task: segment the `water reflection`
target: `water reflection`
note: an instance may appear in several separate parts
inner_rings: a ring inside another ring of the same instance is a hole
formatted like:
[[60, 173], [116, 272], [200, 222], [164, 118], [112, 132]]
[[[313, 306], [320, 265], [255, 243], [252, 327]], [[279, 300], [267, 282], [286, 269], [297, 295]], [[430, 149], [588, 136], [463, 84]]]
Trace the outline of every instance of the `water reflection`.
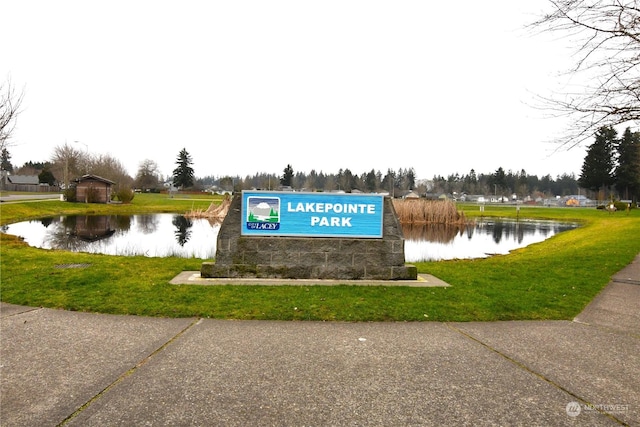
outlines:
[[184, 246], [189, 240], [191, 236], [190, 228], [194, 225], [191, 220], [183, 216], [174, 216], [172, 223], [176, 228], [174, 234], [179, 245]]
[[137, 218], [137, 223], [138, 231], [142, 234], [151, 234], [155, 233], [158, 229], [158, 220], [157, 215], [138, 215]]
[[553, 221], [530, 220], [480, 219], [474, 224], [458, 226], [434, 225], [422, 225], [418, 226], [406, 225], [402, 226], [405, 239], [405, 259], [410, 262], [472, 258], [481, 258], [496, 254], [506, 254], [510, 251], [542, 241], [560, 232], [576, 228], [578, 224]]
[[[163, 214], [146, 215], [74, 216], [54, 217], [2, 226], [2, 231], [23, 237], [29, 245], [47, 249], [60, 249], [77, 252], [100, 253], [114, 255], [142, 255], [152, 257], [174, 256], [214, 259], [219, 223], [202, 218], [187, 218], [181, 215]], [[480, 258], [495, 254], [505, 254], [512, 250], [541, 241], [562, 231], [575, 228], [576, 224], [547, 221], [514, 221], [495, 219], [480, 219], [474, 225], [462, 226], [428, 225], [402, 225], [405, 239], [405, 259], [409, 262], [463, 258]]]
[[468, 227], [455, 225], [435, 224], [431, 224], [427, 225], [423, 224], [402, 224], [402, 229], [405, 239], [415, 241], [420, 241], [446, 243], [453, 241], [457, 235], [464, 233], [468, 229], [472, 229], [472, 227]]
[[13, 224], [3, 227], [3, 232], [20, 236], [31, 246], [48, 249], [60, 249], [77, 252], [101, 253], [112, 255], [140, 255], [152, 257], [174, 256], [207, 259], [213, 258], [215, 254], [217, 236], [219, 225], [212, 225], [205, 219], [188, 219], [181, 215], [163, 214], [153, 215], [121, 215], [67, 216], [55, 217]]
[[51, 218], [44, 219], [40, 221], [43, 226], [48, 229], [43, 241], [48, 247], [73, 251], [82, 251], [87, 245], [112, 236], [116, 231], [111, 225], [111, 217], [107, 216], [70, 216], [63, 217], [58, 220]]

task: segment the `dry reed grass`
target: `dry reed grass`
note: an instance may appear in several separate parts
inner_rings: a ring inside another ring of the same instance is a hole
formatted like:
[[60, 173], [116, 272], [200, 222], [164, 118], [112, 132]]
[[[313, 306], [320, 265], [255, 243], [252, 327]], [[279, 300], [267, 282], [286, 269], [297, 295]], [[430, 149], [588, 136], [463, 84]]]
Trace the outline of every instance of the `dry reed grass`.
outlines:
[[399, 220], [402, 224], [432, 224], [465, 225], [469, 223], [462, 212], [457, 211], [455, 203], [449, 200], [437, 200], [437, 201], [421, 199], [399, 199], [393, 200], [394, 208], [398, 216]]
[[191, 210], [185, 214], [185, 217], [192, 218], [204, 218], [208, 219], [210, 223], [221, 223], [226, 216], [229, 209], [231, 203], [231, 199], [227, 195], [220, 205], [215, 204], [213, 201], [206, 210], [199, 209], [195, 210]]

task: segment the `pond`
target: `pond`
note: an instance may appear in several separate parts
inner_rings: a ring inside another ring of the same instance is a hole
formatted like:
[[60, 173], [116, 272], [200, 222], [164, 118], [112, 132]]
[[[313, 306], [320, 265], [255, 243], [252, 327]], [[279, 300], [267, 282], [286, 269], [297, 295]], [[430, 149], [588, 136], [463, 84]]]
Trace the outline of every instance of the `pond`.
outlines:
[[23, 237], [26, 243], [32, 246], [47, 249], [60, 249], [77, 252], [98, 253], [112, 255], [159, 257], [175, 256], [189, 258], [212, 259], [215, 255], [219, 224], [212, 224], [205, 219], [196, 219], [174, 214], [154, 214], [150, 215], [121, 215], [63, 216], [17, 223], [2, 227], [2, 232]]
[[[53, 217], [2, 226], [1, 231], [24, 238], [25, 242], [34, 247], [114, 255], [160, 257], [173, 256], [204, 259], [211, 259], [215, 257], [217, 235], [221, 225], [201, 218], [189, 218], [174, 214], [153, 214], [149, 215], [72, 216]], [[424, 226], [404, 226], [405, 244], [405, 257], [408, 262], [486, 257], [495, 254], [505, 254], [512, 250], [542, 241], [560, 232], [576, 228], [577, 224], [552, 221], [544, 221], [489, 219], [478, 219], [475, 225], [463, 227], [447, 227], [438, 225]]]
[[534, 220], [514, 220], [495, 218], [482, 218], [477, 220], [475, 224], [461, 227], [440, 225], [418, 226], [403, 226], [403, 231], [405, 238], [405, 259], [409, 262], [480, 258], [498, 254], [506, 254], [513, 250], [543, 241], [558, 233], [577, 228], [580, 224], [554, 221]]

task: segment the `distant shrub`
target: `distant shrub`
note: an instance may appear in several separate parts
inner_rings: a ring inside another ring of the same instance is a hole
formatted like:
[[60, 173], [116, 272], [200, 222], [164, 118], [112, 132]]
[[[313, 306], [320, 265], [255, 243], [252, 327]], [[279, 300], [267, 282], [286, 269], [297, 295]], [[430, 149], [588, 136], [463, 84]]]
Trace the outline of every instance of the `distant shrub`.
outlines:
[[77, 201], [76, 194], [76, 188], [74, 187], [70, 187], [72, 188], [68, 188], [63, 192], [66, 201], [71, 202], [75, 202]]
[[[614, 203], [615, 206], [617, 211], [622, 211], [626, 210], [629, 206], [629, 204], [624, 202], [619, 202], [619, 201]], [[631, 208], [633, 208], [636, 206], [633, 204], [631, 204]]]
[[634, 209], [637, 208], [637, 204], [633, 203], [629, 204], [625, 202], [616, 201], [614, 202], [609, 202], [606, 204], [602, 204], [597, 206], [597, 209], [606, 210], [611, 210], [610, 207], [613, 204], [615, 211], [626, 211], [629, 206], [630, 209]]
[[126, 188], [122, 188], [117, 191], [116, 196], [118, 200], [125, 204], [129, 203], [134, 199], [135, 193], [132, 189]]

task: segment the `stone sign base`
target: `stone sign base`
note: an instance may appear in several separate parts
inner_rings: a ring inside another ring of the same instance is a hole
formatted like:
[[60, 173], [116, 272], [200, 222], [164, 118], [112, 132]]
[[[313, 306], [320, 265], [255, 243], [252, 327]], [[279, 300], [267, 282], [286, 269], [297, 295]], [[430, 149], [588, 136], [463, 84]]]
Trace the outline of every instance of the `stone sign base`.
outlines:
[[241, 197], [234, 197], [220, 230], [217, 241], [216, 261], [203, 263], [201, 269], [201, 278], [254, 278], [376, 280], [417, 280], [417, 270], [415, 266], [405, 264], [404, 249], [404, 241], [401, 228], [390, 199], [385, 197], [383, 217], [383, 235], [382, 239], [358, 238], [281, 237], [263, 236], [257, 237], [241, 235]]

